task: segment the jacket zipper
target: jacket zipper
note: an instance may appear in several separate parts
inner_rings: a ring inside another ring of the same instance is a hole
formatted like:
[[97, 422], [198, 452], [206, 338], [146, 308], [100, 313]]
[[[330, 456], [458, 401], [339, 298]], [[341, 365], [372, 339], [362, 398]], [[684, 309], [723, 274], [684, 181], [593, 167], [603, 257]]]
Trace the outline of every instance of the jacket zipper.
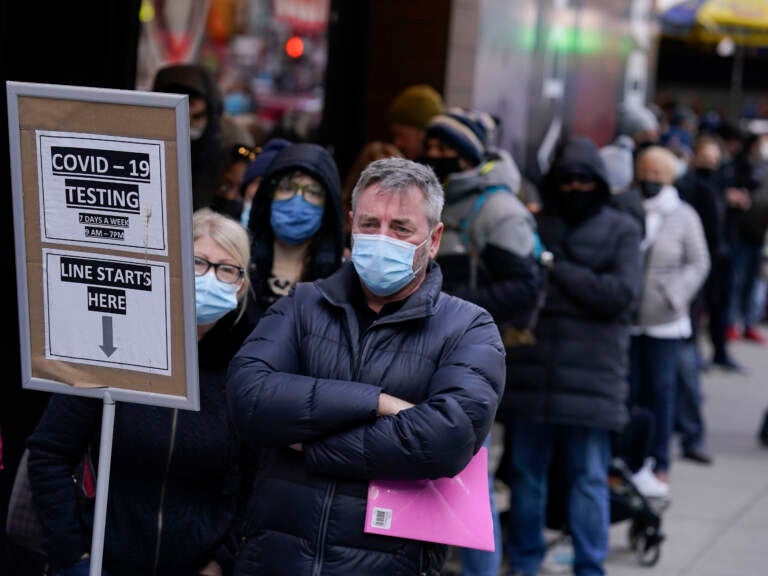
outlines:
[[316, 542], [316, 549], [317, 551], [313, 565], [312, 576], [321, 576], [324, 559], [324, 550], [330, 512], [335, 490], [336, 483], [332, 481], [328, 485], [324, 499], [320, 522], [320, 528]]
[[173, 409], [172, 425], [167, 459], [161, 489], [157, 520], [157, 532], [154, 563], [153, 567], [152, 574], [156, 576], [158, 570], [163, 524], [163, 511], [164, 501], [171, 462], [174, 450], [178, 416], [178, 409]]

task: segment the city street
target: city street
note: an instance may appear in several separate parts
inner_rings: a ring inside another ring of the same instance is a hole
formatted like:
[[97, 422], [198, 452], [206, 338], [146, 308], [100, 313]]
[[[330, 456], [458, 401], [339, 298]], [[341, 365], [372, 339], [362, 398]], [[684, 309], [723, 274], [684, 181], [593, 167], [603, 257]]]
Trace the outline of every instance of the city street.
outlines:
[[[674, 445], [675, 458], [670, 472], [671, 504], [663, 514], [661, 527], [667, 538], [660, 546], [660, 558], [654, 566], [643, 566], [628, 545], [629, 521], [612, 524], [610, 538], [610, 552], [606, 567], [607, 576], [756, 576], [768, 574], [768, 448], [761, 447], [757, 440], [758, 427], [768, 402], [768, 347], [741, 341], [729, 344], [732, 356], [746, 369], [743, 374], [712, 368], [702, 374], [709, 447], [715, 461], [710, 467], [679, 459], [679, 445]], [[550, 561], [540, 574], [572, 574]], [[499, 507], [506, 509], [505, 488], [497, 483]], [[448, 574], [459, 569], [453, 554], [446, 568]], [[500, 446], [495, 442], [492, 458], [499, 456]], [[501, 430], [493, 431], [496, 439], [501, 438]], [[706, 357], [710, 354], [705, 343]]]
[[768, 448], [761, 447], [757, 441], [758, 426], [768, 402], [768, 347], [740, 341], [730, 344], [732, 355], [748, 372], [744, 374], [732, 373], [713, 368], [703, 374], [704, 405], [710, 451], [715, 459], [711, 467], [677, 459], [670, 470], [671, 504], [663, 515], [662, 526], [667, 537], [661, 548], [661, 555], [657, 564], [651, 568], [641, 566], [628, 546], [627, 523], [614, 524], [611, 533], [611, 550], [606, 569], [608, 576], [755, 576], [768, 573]]

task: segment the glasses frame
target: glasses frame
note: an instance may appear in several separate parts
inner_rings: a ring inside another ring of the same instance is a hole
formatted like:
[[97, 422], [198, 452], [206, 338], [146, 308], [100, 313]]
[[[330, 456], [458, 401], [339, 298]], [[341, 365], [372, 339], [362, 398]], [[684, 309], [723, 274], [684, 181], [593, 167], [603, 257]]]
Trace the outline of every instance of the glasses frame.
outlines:
[[[324, 206], [327, 194], [322, 184], [316, 181], [312, 176], [299, 172], [285, 175], [275, 182], [273, 197], [277, 199], [278, 192], [286, 193], [290, 192], [290, 196], [277, 200], [290, 200], [299, 193], [306, 202], [314, 206]], [[322, 192], [322, 202], [319, 203], [308, 200], [306, 193], [309, 188], [316, 186]], [[314, 182], [303, 184], [297, 184], [292, 181], [298, 176], [305, 176], [313, 178]]]
[[[194, 256], [194, 270], [195, 276], [205, 276], [213, 266], [216, 278], [220, 281], [226, 284], [236, 284], [243, 280], [245, 272], [244, 268], [236, 265], [224, 262], [214, 263], [201, 256]], [[219, 269], [224, 266], [238, 270], [238, 278], [234, 281], [229, 281], [224, 279], [219, 276]], [[200, 274], [197, 273], [197, 265], [198, 261], [206, 264], [206, 268], [204, 272]]]

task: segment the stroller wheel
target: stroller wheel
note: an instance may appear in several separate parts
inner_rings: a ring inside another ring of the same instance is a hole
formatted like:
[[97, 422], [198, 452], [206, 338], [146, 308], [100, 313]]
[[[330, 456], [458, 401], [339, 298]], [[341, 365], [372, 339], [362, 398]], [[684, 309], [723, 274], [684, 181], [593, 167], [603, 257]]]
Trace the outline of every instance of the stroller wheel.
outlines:
[[638, 561], [642, 566], [650, 567], [655, 565], [659, 560], [661, 551], [660, 544], [656, 544], [647, 546], [644, 538], [641, 537], [635, 549], [635, 554]]
[[642, 536], [642, 531], [636, 522], [632, 522], [628, 529], [628, 540], [629, 546], [632, 551], [636, 551], [638, 548], [638, 543]]

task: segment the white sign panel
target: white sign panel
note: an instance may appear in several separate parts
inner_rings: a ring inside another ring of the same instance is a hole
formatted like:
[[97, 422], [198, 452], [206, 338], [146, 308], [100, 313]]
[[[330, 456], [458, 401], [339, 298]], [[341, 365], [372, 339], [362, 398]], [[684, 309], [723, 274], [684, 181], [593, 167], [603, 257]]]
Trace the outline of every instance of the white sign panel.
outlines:
[[75, 252], [43, 249], [44, 300], [46, 331], [46, 358], [167, 375], [171, 374], [171, 329], [170, 322], [169, 267], [167, 263]]
[[42, 242], [59, 242], [108, 245], [131, 251], [146, 253], [167, 254], [167, 230], [164, 147], [161, 141], [37, 130], [36, 135], [38, 142], [41, 224]]

